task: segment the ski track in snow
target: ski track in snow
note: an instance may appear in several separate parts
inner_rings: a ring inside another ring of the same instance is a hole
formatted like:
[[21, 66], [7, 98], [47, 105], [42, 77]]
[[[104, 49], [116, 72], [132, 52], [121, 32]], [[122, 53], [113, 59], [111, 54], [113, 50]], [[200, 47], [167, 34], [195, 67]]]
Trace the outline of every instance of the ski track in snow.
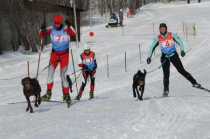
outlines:
[[[155, 4], [149, 4], [141, 8], [133, 18], [126, 18], [126, 14], [124, 14], [124, 28], [105, 28], [104, 19], [98, 16], [93, 19], [97, 24], [93, 26], [92, 31], [96, 34], [93, 38], [92, 50], [96, 53], [98, 68], [96, 75], [95, 99], [89, 101], [89, 81], [80, 102], [73, 100], [71, 107], [68, 110], [65, 103], [57, 102], [44, 102], [36, 109], [33, 105], [34, 111], [33, 115], [25, 111], [27, 103], [9, 104], [7, 103], [26, 101], [23, 95], [21, 83], [21, 79], [27, 76], [26, 60], [30, 61], [30, 73], [31, 77], [36, 77], [38, 54], [27, 52], [23, 50], [14, 53], [8, 52], [0, 57], [0, 138], [5, 139], [10, 139], [19, 138], [23, 139], [32, 138], [32, 139], [41, 138], [49, 139], [66, 138], [81, 139], [85, 138], [90, 139], [128, 139], [132, 138], [151, 139], [203, 139], [210, 138], [209, 128], [210, 120], [210, 94], [204, 91], [192, 88], [190, 83], [183, 77], [179, 74], [172, 64], [170, 68], [170, 92], [168, 98], [154, 98], [162, 95], [163, 90], [162, 79], [162, 69], [159, 69], [147, 75], [144, 96], [144, 101], [139, 101], [133, 98], [131, 89], [133, 75], [139, 70], [145, 69], [150, 72], [160, 66], [160, 49], [158, 46], [155, 52], [157, 57], [152, 59], [151, 65], [146, 64], [147, 55], [152, 41], [158, 34], [159, 23], [166, 22], [168, 26], [168, 30], [178, 34], [183, 41], [185, 47], [185, 51], [189, 50], [184, 58], [180, 57], [186, 70], [194, 76], [204, 87], [209, 88], [210, 70], [209, 56], [210, 46], [210, 21], [209, 17], [210, 7], [210, 1], [204, 0], [199, 4], [192, 0], [192, 4], [189, 5], [184, 2], [172, 2], [168, 4], [157, 3]], [[52, 100], [61, 100], [62, 93], [61, 86], [59, 66], [58, 65], [54, 77], [54, 84]], [[195, 40], [193, 36], [188, 36], [188, 43], [185, 35], [182, 30], [182, 21], [192, 23], [196, 23], [197, 35]], [[40, 66], [40, 71], [48, 65], [51, 45], [47, 45], [42, 55]], [[45, 92], [46, 88], [47, 69], [40, 74], [38, 78], [42, 88], [42, 96]], [[75, 43], [72, 43], [76, 70], [78, 70], [77, 64], [82, 48], [75, 48]], [[90, 42], [89, 34], [90, 30], [89, 27], [83, 27], [82, 41]], [[109, 53], [110, 75], [107, 79], [106, 62], [106, 57]], [[127, 54], [127, 72], [125, 72], [124, 66], [124, 61], [125, 51]], [[138, 46], [141, 43], [142, 56], [140, 65]], [[74, 93], [70, 94], [72, 99], [76, 98], [76, 88], [74, 83], [73, 89]], [[70, 57], [68, 73], [72, 73], [72, 62]], [[81, 76], [78, 79], [78, 88], [81, 84]], [[154, 36], [152, 31], [153, 22], [155, 23]], [[176, 51], [180, 53], [179, 46]], [[70, 77], [74, 81], [74, 75]]]

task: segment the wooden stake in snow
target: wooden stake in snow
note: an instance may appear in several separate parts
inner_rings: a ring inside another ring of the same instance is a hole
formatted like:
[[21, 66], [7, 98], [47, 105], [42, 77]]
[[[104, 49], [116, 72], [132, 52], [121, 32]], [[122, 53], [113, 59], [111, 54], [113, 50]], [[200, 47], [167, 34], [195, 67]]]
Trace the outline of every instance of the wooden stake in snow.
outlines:
[[139, 50], [140, 62], [141, 64], [141, 47], [139, 43]]
[[107, 53], [107, 75], [109, 79], [109, 58]]
[[29, 61], [27, 61], [27, 65], [28, 73], [28, 78], [29, 76]]

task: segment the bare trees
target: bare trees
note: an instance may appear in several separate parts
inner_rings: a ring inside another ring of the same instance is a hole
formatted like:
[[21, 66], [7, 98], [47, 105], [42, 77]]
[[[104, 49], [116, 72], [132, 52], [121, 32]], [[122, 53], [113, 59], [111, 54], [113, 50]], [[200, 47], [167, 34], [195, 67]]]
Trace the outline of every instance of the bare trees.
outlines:
[[[28, 2], [28, 0], [6, 0], [8, 1], [3, 1], [2, 0], [0, 9], [1, 7], [0, 15], [7, 15], [3, 18], [5, 18], [7, 26], [10, 31], [10, 37], [6, 38], [9, 39], [10, 39], [11, 45], [14, 51], [15, 51], [17, 47], [20, 44], [17, 44], [17, 43], [19, 39], [21, 43], [21, 45], [22, 43], [26, 50], [32, 50], [32, 52], [37, 52], [36, 43], [37, 45], [38, 35], [38, 30], [35, 25], [37, 23], [36, 19], [42, 14], [40, 13], [34, 12], [32, 6], [36, 6], [34, 5], [30, 5]], [[2, 42], [2, 37], [1, 40]]]
[[[127, 0], [99, 0], [95, 1], [95, 4], [98, 5], [99, 12], [101, 15], [102, 17], [103, 15], [106, 11], [106, 8], [109, 10], [110, 14], [113, 13], [117, 11], [119, 11], [119, 9], [122, 9], [127, 8], [125, 7], [129, 5], [128, 4]], [[135, 1], [137, 0], [132, 0]]]
[[[3, 54], [3, 49], [2, 42], [3, 44], [2, 40], [3, 41], [2, 37], [2, 33], [0, 33], [0, 50], [0, 55]], [[2, 31], [2, 18], [0, 18], [0, 32]]]

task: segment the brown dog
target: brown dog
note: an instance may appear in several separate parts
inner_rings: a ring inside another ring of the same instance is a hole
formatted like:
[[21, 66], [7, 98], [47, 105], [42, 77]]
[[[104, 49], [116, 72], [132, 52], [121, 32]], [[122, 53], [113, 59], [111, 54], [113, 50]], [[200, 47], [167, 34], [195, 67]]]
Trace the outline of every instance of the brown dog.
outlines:
[[[41, 88], [37, 79], [33, 78], [33, 79], [29, 77], [27, 77], [21, 80], [23, 81], [21, 82], [23, 86], [23, 92], [26, 98], [28, 103], [28, 107], [27, 107], [26, 111], [28, 111], [30, 107], [30, 113], [33, 113], [33, 109], [30, 102], [30, 96], [35, 96], [35, 105], [33, 106], [38, 107], [38, 105], [39, 104], [40, 106], [41, 102], [40, 96], [41, 94], [40, 95], [41, 91]], [[37, 101], [38, 103], [37, 105]]]
[[[143, 98], [144, 89], [145, 85], [145, 81], [146, 73], [147, 73], [145, 69], [143, 74], [140, 70], [134, 75], [133, 80], [133, 86], [132, 84], [133, 91], [133, 95], [135, 99], [136, 97], [136, 92], [138, 96], [138, 100], [143, 101], [142, 97]], [[139, 91], [141, 91], [141, 95], [140, 96]], [[139, 90], [138, 88], [139, 85]]]

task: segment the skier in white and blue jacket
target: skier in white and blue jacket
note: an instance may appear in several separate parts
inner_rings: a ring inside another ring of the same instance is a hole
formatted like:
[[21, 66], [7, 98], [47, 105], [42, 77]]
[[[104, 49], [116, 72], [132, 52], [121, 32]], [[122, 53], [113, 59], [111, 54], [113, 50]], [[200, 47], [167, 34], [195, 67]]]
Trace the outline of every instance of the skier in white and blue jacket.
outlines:
[[160, 46], [162, 54], [161, 59], [161, 60], [163, 72], [164, 79], [163, 77], [164, 91], [163, 96], [166, 97], [168, 96], [169, 90], [169, 85], [170, 67], [170, 62], [173, 64], [180, 74], [181, 74], [188, 80], [192, 83], [193, 87], [200, 87], [201, 85], [197, 83], [195, 79], [193, 78], [191, 74], [187, 72], [184, 68], [177, 52], [176, 51], [176, 46], [175, 48], [176, 43], [178, 43], [180, 47], [181, 52], [181, 56], [183, 57], [185, 56], [184, 47], [182, 42], [180, 38], [175, 34], [171, 32], [167, 32], [167, 26], [165, 23], [161, 23], [159, 27], [160, 33], [161, 34], [157, 37], [156, 37], [151, 46], [149, 52], [147, 60], [147, 63], [150, 64], [152, 55], [153, 52], [158, 45]]

